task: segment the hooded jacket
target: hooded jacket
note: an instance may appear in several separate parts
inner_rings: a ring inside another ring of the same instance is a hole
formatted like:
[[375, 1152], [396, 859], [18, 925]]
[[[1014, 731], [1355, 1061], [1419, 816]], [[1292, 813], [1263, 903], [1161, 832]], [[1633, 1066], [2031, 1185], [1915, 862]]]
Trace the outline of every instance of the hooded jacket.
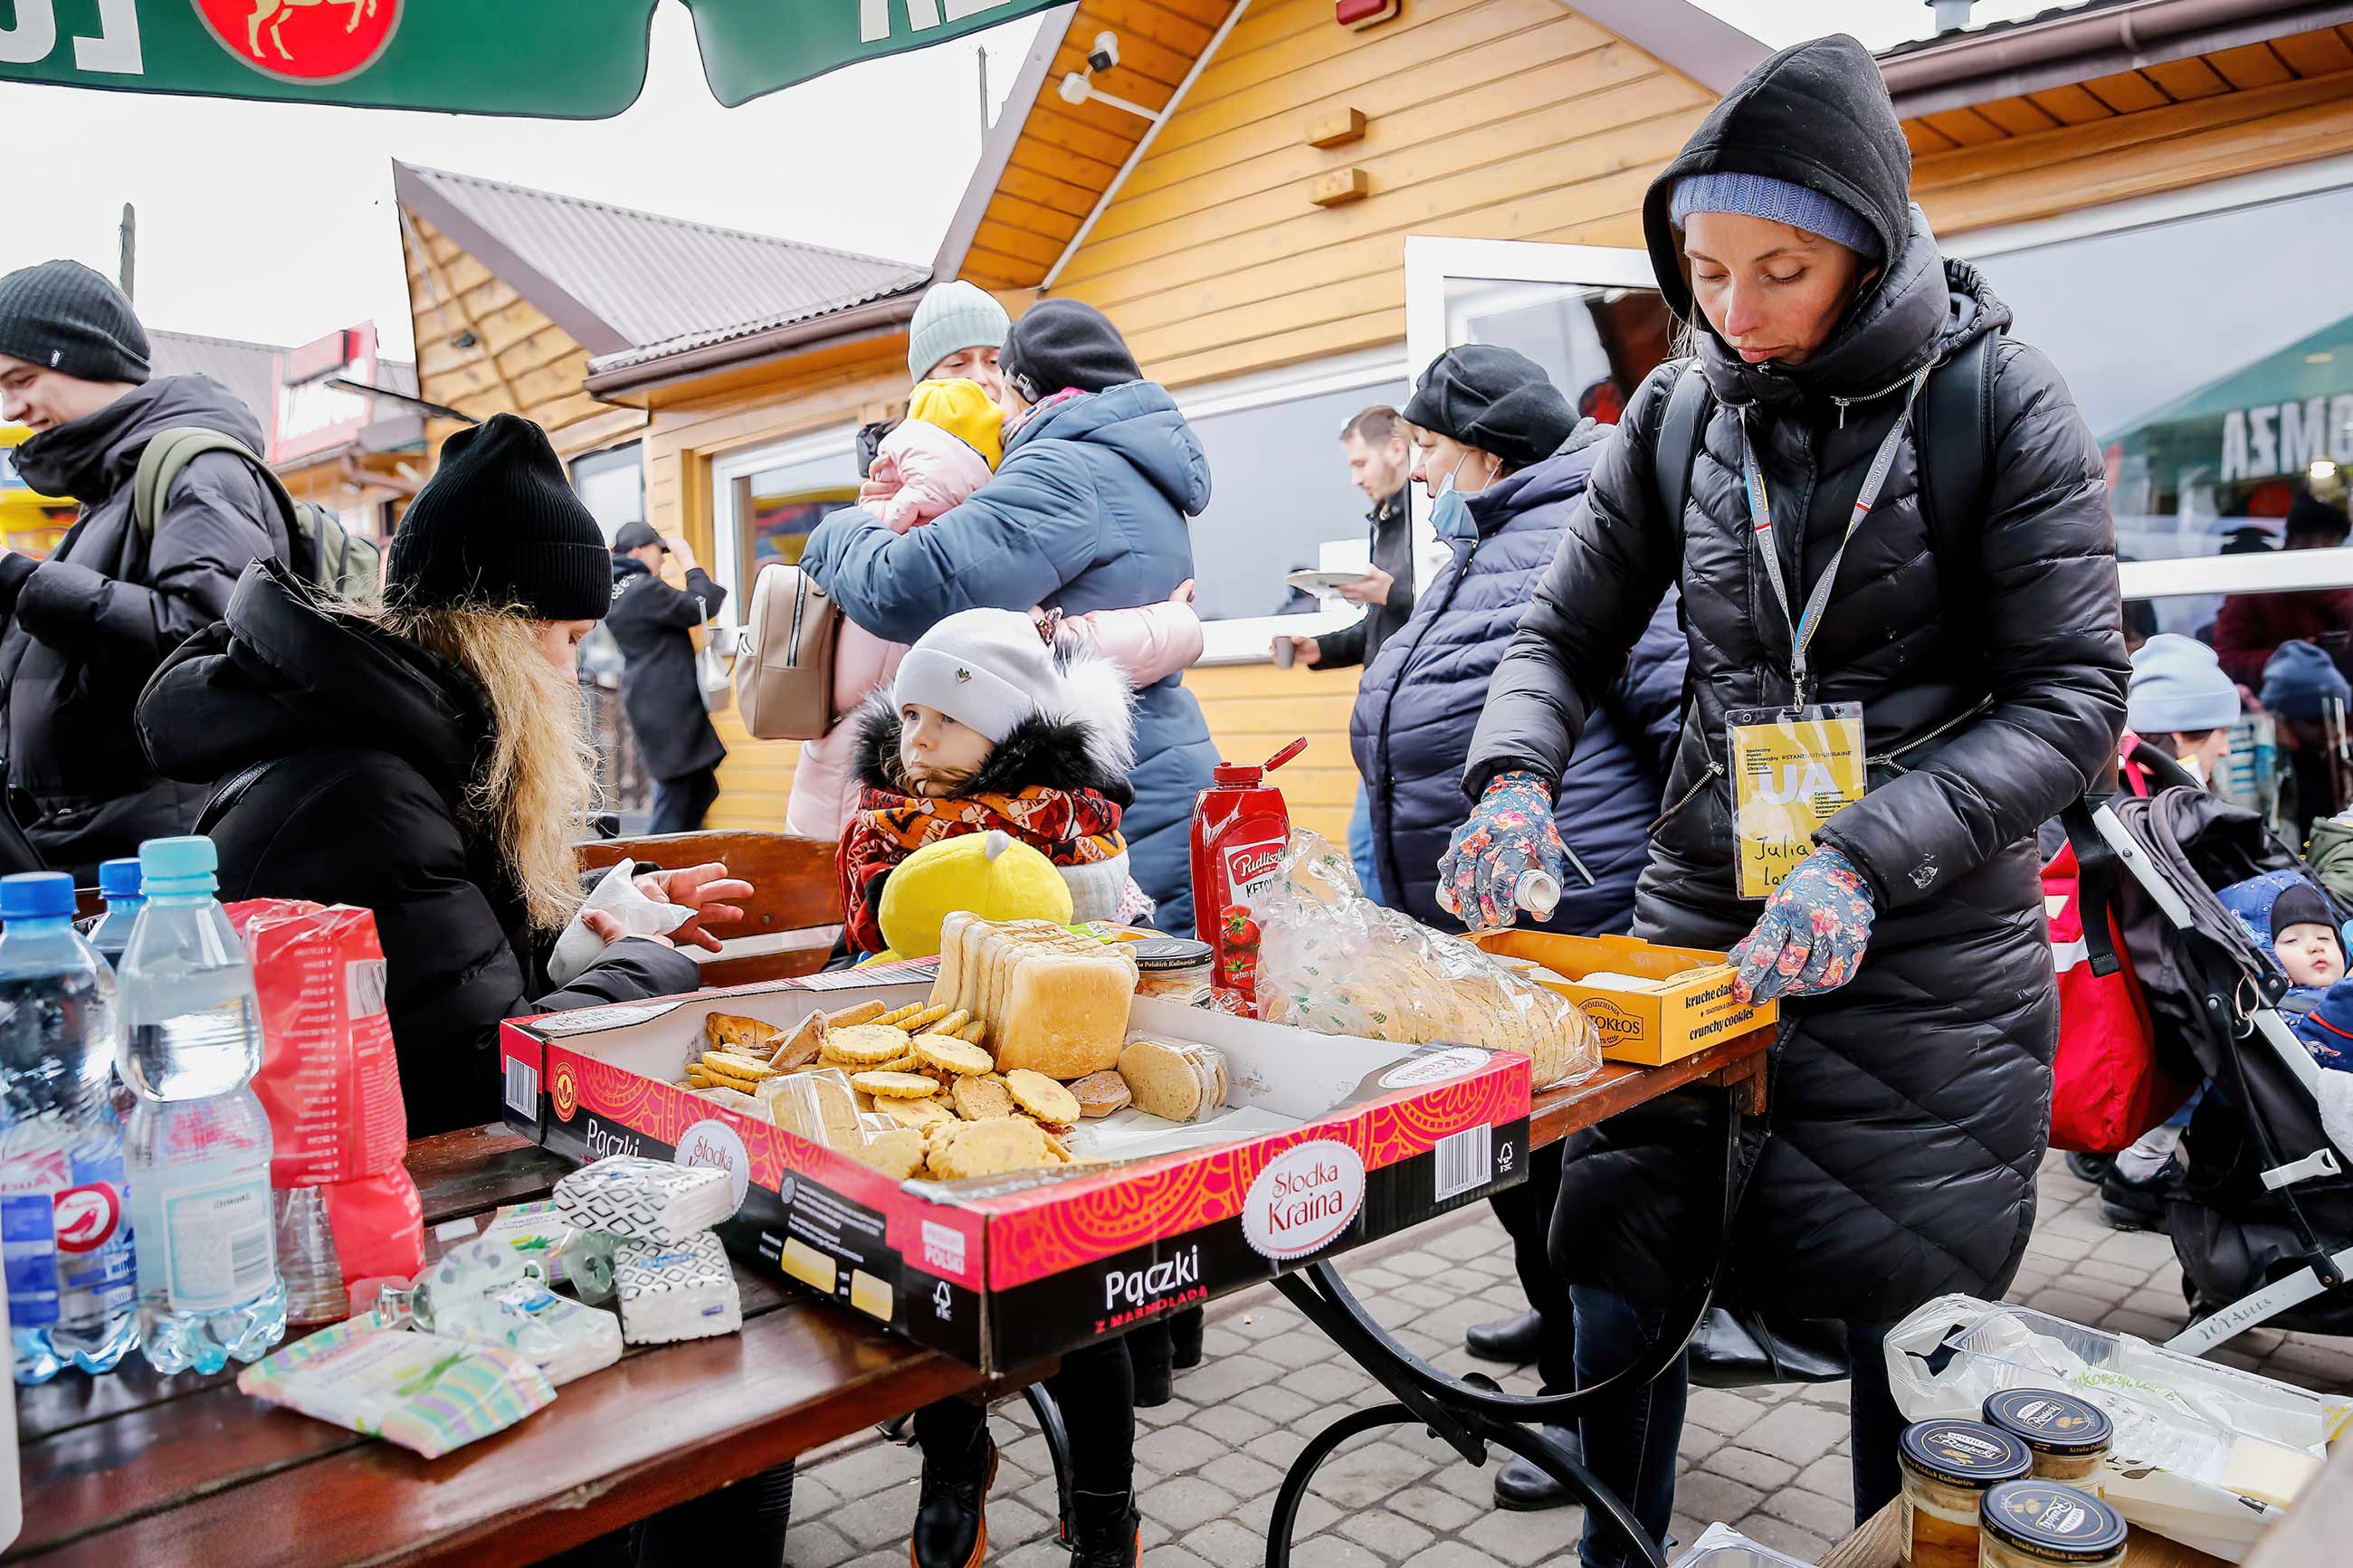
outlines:
[[992, 751], [974, 778], [953, 797], [919, 797], [899, 762], [902, 720], [890, 694], [879, 694], [854, 717], [859, 805], [843, 835], [838, 859], [850, 944], [860, 952], [881, 952], [886, 946], [878, 922], [882, 891], [891, 871], [918, 847], [942, 839], [993, 830], [1005, 831], [1048, 857], [1070, 886], [1075, 920], [1113, 919], [1131, 876], [1131, 858], [1120, 827], [1132, 805], [1133, 732], [1125, 676], [1113, 663], [1068, 647], [1060, 707], [1023, 719]]
[[[802, 563], [847, 616], [878, 637], [911, 644], [944, 616], [969, 608], [1059, 608], [1070, 616], [1155, 604], [1195, 574], [1187, 519], [1207, 507], [1211, 489], [1208, 460], [1198, 438], [1165, 390], [1139, 381], [1042, 405], [1008, 435], [1003, 461], [988, 485], [929, 523], [897, 536], [860, 509], [834, 513], [813, 532]], [[1211, 784], [1217, 752], [1197, 701], [1173, 673], [1137, 692], [1133, 806], [1124, 822], [1137, 880], [1156, 904], [1161, 929], [1190, 935], [1193, 929], [1188, 841], [1194, 797]]]
[[681, 779], [718, 766], [726, 752], [705, 710], [696, 668], [696, 651], [690, 633], [721, 610], [727, 593], [698, 566], [686, 572], [684, 590], [673, 586], [638, 560], [617, 555], [613, 561], [614, 599], [604, 623], [627, 658], [621, 679], [623, 703], [650, 777], [659, 780]]
[[[1467, 499], [1476, 539], [1451, 542], [1452, 559], [1366, 671], [1351, 717], [1351, 743], [1368, 797], [1376, 868], [1387, 901], [1427, 924], [1452, 931], [1461, 925], [1437, 902], [1437, 867], [1453, 833], [1470, 815], [1459, 781], [1488, 684], [1581, 499], [1608, 428], [1588, 419], [1554, 458], [1507, 476]], [[1563, 838], [1595, 875], [1594, 887], [1571, 877], [1546, 929], [1578, 933], [1622, 932], [1630, 920], [1636, 880], [1648, 855], [1646, 826], [1655, 815], [1679, 724], [1685, 653], [1670, 594], [1601, 706], [1556, 798], [1556, 816]]]
[[695, 962], [666, 945], [637, 939], [614, 943], [566, 988], [550, 985], [544, 962], [555, 934], [534, 929], [491, 837], [464, 806], [495, 735], [488, 693], [468, 671], [376, 626], [335, 616], [274, 563], [248, 569], [218, 624], [188, 641], [157, 674], [138, 706], [138, 729], [157, 768], [203, 798], [215, 784], [257, 763], [275, 763], [238, 795], [209, 831], [218, 848], [221, 900], [273, 897], [357, 905], [373, 910], [387, 964], [386, 1003], [413, 1138], [498, 1120], [501, 1111], [497, 1033], [503, 1018], [693, 990], [700, 981]]
[[[1862, 706], [1871, 788], [1820, 834], [1862, 868], [1881, 910], [1856, 978], [1828, 996], [1784, 1002], [1769, 1111], [1735, 1236], [1731, 1289], [1802, 1316], [1890, 1319], [1945, 1290], [1998, 1299], [2023, 1256], [2047, 1130], [2056, 1005], [2031, 835], [2097, 777], [2123, 730], [2126, 664], [2103, 462], [2058, 374], [2042, 355], [2005, 335], [1996, 343], [1989, 425], [1995, 447], [1968, 558], [1940, 559], [1922, 510], [1916, 439], [1901, 440], [1879, 500], [1852, 536], [1810, 654], [1818, 701]], [[1788, 700], [1790, 628], [1757, 562], [1739, 469], [1744, 409], [1775, 510], [1791, 600], [1801, 605], [1840, 545], [1867, 468], [1914, 374], [2010, 321], [1974, 268], [1946, 260], [1907, 198], [1905, 144], [1874, 65], [1853, 40], [1836, 37], [1781, 51], [1724, 100], [1649, 193], [1645, 230], [1671, 305], [1690, 309], [1665, 212], [1675, 180], [1700, 170], [1741, 169], [1830, 190], [1871, 220], [1891, 260], [1801, 366], [1747, 365], [1701, 322], [1696, 360], [1661, 365], [1637, 392], [1495, 679], [1465, 771], [1470, 793], [1516, 768], [1559, 778], [1661, 596], [1679, 586], [1690, 654], [1687, 710], [1661, 825], [1637, 896], [1636, 933], [1657, 942], [1725, 951], [1749, 931], [1759, 908], [1735, 896], [1730, 793], [1722, 775], [1727, 710]], [[1664, 1105], [1583, 1136], [1571, 1147], [1560, 1214], [1581, 1216], [1561, 1258], [1572, 1273], [1650, 1299], [1688, 1287], [1714, 1250], [1713, 1180], [1688, 1105]], [[1660, 516], [1653, 475], [1661, 422], [1674, 383], [1702, 374], [1712, 395], [1682, 518]]]
[[79, 499], [80, 516], [47, 561], [0, 554], [0, 741], [5, 741], [11, 808], [49, 865], [92, 879], [98, 860], [135, 854], [142, 839], [186, 832], [203, 801], [203, 792], [156, 775], [140, 749], [132, 710], [146, 679], [185, 637], [219, 618], [242, 570], [259, 557], [291, 558], [286, 519], [252, 467], [231, 453], [206, 453], [188, 463], [164, 499], [152, 542], [134, 526], [132, 480], [150, 438], [173, 426], [201, 426], [231, 435], [259, 453], [267, 440], [253, 414], [224, 386], [195, 374], [147, 382], [107, 408], [37, 435], [16, 450], [17, 472], [39, 492]]

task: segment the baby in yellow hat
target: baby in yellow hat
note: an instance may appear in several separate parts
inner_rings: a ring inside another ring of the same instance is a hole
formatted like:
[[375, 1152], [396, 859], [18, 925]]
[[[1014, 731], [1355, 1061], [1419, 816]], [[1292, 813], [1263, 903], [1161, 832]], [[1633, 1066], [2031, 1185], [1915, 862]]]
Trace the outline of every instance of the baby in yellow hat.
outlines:
[[883, 524], [902, 534], [935, 518], [964, 500], [987, 482], [1003, 455], [1003, 415], [980, 384], [967, 379], [924, 380], [913, 389], [907, 416], [881, 442], [860, 498]]

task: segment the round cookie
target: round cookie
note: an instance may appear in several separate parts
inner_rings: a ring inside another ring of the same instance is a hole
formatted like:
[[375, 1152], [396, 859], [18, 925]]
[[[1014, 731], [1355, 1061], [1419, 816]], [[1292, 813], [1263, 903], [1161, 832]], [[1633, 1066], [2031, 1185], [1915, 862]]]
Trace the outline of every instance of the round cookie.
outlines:
[[927, 1162], [935, 1174], [950, 1180], [1006, 1174], [1060, 1163], [1046, 1137], [1034, 1124], [1018, 1117], [971, 1123], [928, 1151]]
[[826, 1056], [840, 1062], [863, 1066], [890, 1061], [910, 1053], [912, 1037], [902, 1029], [883, 1025], [866, 1025], [830, 1030], [822, 1047]]
[[938, 1068], [957, 1075], [987, 1074], [993, 1069], [993, 1060], [987, 1051], [951, 1036], [927, 1034], [914, 1037], [913, 1054], [926, 1066]]
[[877, 1112], [903, 1126], [926, 1129], [942, 1122], [955, 1122], [956, 1119], [954, 1112], [934, 1097], [913, 1099], [879, 1099], [874, 1101]]
[[1017, 1106], [1042, 1121], [1060, 1123], [1076, 1122], [1081, 1115], [1080, 1102], [1068, 1088], [1048, 1076], [1029, 1069], [1017, 1068], [1006, 1075], [1007, 1088]]
[[851, 1079], [853, 1087], [874, 1096], [879, 1105], [887, 1100], [897, 1099], [904, 1100], [928, 1098], [935, 1094], [938, 1086], [930, 1078], [916, 1073], [876, 1071], [867, 1071], [855, 1074]]

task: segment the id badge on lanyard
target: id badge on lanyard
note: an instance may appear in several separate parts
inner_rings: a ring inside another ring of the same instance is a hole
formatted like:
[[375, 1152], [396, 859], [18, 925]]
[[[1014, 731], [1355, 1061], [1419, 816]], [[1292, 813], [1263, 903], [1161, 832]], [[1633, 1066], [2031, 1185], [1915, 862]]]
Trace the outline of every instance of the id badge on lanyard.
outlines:
[[1862, 707], [1855, 703], [1733, 710], [1727, 713], [1728, 757], [1737, 849], [1737, 893], [1742, 899], [1765, 900], [1813, 848], [1813, 835], [1841, 808], [1862, 797], [1866, 784]]
[[1775, 540], [1769, 498], [1749, 437], [1745, 409], [1741, 414], [1742, 468], [1753, 532], [1773, 595], [1790, 627], [1792, 702], [1783, 707], [1731, 710], [1727, 715], [1727, 760], [1733, 794], [1739, 898], [1765, 900], [1813, 847], [1813, 836], [1836, 811], [1862, 797], [1866, 786], [1864, 735], [1860, 704], [1810, 704], [1808, 650], [1823, 616], [1846, 548], [1877, 500], [1907, 425], [1909, 413], [1928, 373], [1925, 368], [1911, 383], [1904, 403], [1866, 473], [1841, 541], [1799, 614], [1793, 614]]

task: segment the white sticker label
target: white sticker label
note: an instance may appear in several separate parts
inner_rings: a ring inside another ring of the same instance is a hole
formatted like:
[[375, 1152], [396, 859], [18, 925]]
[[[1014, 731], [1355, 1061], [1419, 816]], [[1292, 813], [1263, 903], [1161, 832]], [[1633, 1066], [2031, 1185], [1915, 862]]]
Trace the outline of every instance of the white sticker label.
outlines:
[[1439, 1140], [1434, 1146], [1434, 1201], [1442, 1202], [1483, 1185], [1489, 1181], [1493, 1166], [1492, 1128], [1481, 1123]]
[[525, 1117], [537, 1117], [539, 1110], [539, 1074], [535, 1067], [520, 1058], [507, 1057], [504, 1065], [504, 1099], [506, 1106]]
[[1484, 1067], [1490, 1059], [1489, 1052], [1471, 1047], [1453, 1047], [1414, 1058], [1390, 1069], [1377, 1081], [1384, 1088], [1398, 1089], [1423, 1087], [1466, 1076]]
[[1352, 1147], [1330, 1140], [1317, 1140], [1286, 1150], [1259, 1173], [1246, 1197], [1242, 1216], [1245, 1240], [1263, 1256], [1281, 1260], [1299, 1258], [1327, 1246], [1345, 1230], [1362, 1208], [1366, 1177], [1361, 1158]]
[[385, 1009], [386, 963], [384, 960], [354, 960], [345, 965], [346, 1003], [348, 1016], [354, 1021], [384, 1013]]
[[691, 1125], [679, 1139], [674, 1163], [686, 1166], [703, 1166], [727, 1172], [733, 1206], [740, 1211], [750, 1184], [748, 1152], [737, 1131], [723, 1121], [707, 1119]]
[[230, 1162], [208, 1162], [186, 1173], [191, 1184], [168, 1188], [160, 1200], [161, 1245], [166, 1255], [166, 1297], [175, 1312], [217, 1311], [239, 1305], [267, 1290], [275, 1273], [274, 1241], [267, 1160], [239, 1169]]

